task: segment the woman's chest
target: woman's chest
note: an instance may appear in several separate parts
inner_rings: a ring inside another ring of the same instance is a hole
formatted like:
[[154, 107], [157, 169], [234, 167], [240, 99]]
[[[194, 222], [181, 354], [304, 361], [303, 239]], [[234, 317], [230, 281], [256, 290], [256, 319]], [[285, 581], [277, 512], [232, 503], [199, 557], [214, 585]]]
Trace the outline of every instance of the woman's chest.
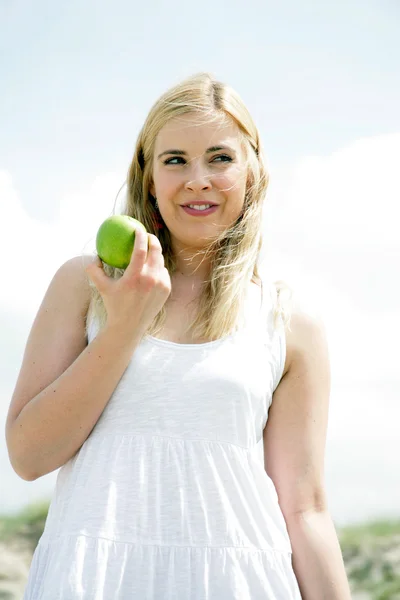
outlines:
[[145, 338], [135, 354], [100, 419], [99, 428], [105, 427], [121, 433], [132, 431], [149, 434], [208, 439], [223, 439], [246, 446], [254, 442], [254, 436], [262, 431], [271, 397], [273, 377], [273, 359], [268, 348], [261, 340], [242, 332], [211, 344], [186, 346], [173, 344], [152, 338]]
[[166, 313], [165, 319], [161, 327], [157, 332], [154, 337], [162, 340], [179, 344], [197, 344], [206, 343], [213, 340], [198, 337], [194, 335], [190, 328], [198, 313], [198, 300], [189, 294], [182, 294], [180, 297], [170, 298], [165, 305]]
[[[155, 337], [159, 339], [180, 344], [200, 344], [214, 341], [219, 337], [211, 338], [202, 338], [193, 334], [191, 330], [191, 326], [197, 316], [199, 308], [198, 300], [190, 291], [180, 290], [173, 298], [169, 298], [165, 306], [166, 310], [166, 317], [164, 322]], [[249, 316], [248, 321], [253, 320], [255, 315], [262, 315], [259, 311], [260, 303], [260, 288], [255, 284], [251, 284], [247, 292], [245, 310]], [[266, 324], [258, 323], [262, 327]]]

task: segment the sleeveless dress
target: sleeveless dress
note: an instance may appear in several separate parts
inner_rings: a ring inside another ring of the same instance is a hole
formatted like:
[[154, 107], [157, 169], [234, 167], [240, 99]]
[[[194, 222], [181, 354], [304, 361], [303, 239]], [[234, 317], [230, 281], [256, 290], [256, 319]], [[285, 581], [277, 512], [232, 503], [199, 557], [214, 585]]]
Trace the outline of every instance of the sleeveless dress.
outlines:
[[[273, 482], [266, 473], [259, 449], [273, 394], [282, 376], [286, 355], [285, 334], [282, 326], [273, 330], [273, 286], [264, 286], [264, 293], [246, 304], [244, 325], [233, 333], [218, 340], [200, 344], [178, 344], [146, 335], [134, 352], [126, 370], [93, 430], [78, 452], [60, 469], [44, 530], [34, 553], [23, 600], [302, 600], [292, 565], [292, 551], [289, 536]], [[88, 343], [99, 331], [93, 319], [89, 325]]]

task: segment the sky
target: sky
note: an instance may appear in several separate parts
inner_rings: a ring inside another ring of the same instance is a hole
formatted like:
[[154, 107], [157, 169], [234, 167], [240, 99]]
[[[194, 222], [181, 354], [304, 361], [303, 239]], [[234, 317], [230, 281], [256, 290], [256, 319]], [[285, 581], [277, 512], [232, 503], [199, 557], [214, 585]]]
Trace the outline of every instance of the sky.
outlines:
[[[113, 212], [116, 195], [124, 181], [139, 129], [153, 103], [166, 89], [192, 73], [208, 71], [237, 90], [255, 118], [268, 159], [270, 178], [264, 213], [264, 268], [269, 275], [286, 280], [321, 312], [326, 325], [330, 351], [332, 384], [326, 454], [326, 484], [331, 514], [338, 525], [371, 518], [399, 516], [400, 494], [398, 436], [400, 384], [398, 341], [400, 332], [400, 237], [398, 233], [400, 197], [400, 69], [400, 5], [394, 0], [325, 3], [259, 0], [176, 4], [157, 0], [139, 4], [122, 0], [60, 3], [0, 0], [0, 192], [2, 279], [0, 301], [0, 421], [3, 427], [32, 321], [54, 273], [69, 257], [93, 251], [96, 232], [102, 221]], [[0, 512], [12, 512], [43, 496], [51, 497], [57, 472], [33, 482], [22, 481], [10, 468], [4, 437], [0, 442]]]

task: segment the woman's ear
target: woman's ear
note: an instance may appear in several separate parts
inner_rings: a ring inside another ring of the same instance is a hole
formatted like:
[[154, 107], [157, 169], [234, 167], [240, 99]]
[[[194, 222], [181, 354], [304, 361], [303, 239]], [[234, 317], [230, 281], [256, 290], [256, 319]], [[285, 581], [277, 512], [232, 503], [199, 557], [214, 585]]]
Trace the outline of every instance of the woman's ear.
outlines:
[[153, 182], [151, 182], [149, 186], [149, 191], [151, 195], [155, 198], [156, 196], [155, 191], [155, 187]]

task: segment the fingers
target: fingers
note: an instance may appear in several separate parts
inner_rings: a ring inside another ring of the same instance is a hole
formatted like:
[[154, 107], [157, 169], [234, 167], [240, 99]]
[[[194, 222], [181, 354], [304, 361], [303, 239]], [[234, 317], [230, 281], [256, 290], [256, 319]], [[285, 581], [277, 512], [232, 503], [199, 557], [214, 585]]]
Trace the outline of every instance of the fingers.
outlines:
[[[161, 243], [155, 235], [147, 233], [138, 227], [135, 232], [135, 239], [134, 246], [130, 262], [125, 270], [128, 278], [138, 276], [143, 270], [145, 263], [150, 270], [158, 270], [164, 267], [164, 260]], [[86, 272], [90, 279], [95, 285], [99, 292], [105, 291], [110, 283], [109, 278], [104, 271], [102, 261], [97, 255], [90, 264], [86, 268]]]
[[150, 269], [157, 269], [161, 266], [164, 267], [164, 258], [162, 252], [162, 247], [160, 242], [158, 238], [153, 234], [149, 234], [149, 244], [147, 260], [147, 264]]
[[149, 234], [145, 231], [138, 227], [135, 231], [135, 237], [133, 250], [129, 265], [126, 269], [129, 275], [135, 273], [141, 272], [147, 258], [148, 246], [149, 242], [148, 241]]
[[100, 291], [104, 288], [104, 284], [107, 278], [106, 274], [104, 273], [103, 266], [102, 262], [98, 255], [96, 255], [92, 262], [86, 266], [85, 270], [89, 278], [99, 291]]

